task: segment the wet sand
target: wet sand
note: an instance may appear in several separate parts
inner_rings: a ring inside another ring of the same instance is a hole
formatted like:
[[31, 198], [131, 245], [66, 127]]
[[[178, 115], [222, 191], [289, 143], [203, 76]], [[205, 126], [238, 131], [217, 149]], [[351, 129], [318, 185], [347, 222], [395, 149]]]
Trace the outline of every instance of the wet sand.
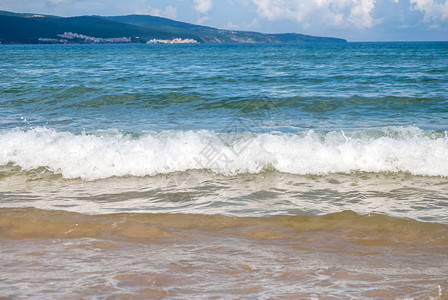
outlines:
[[298, 298], [341, 299], [345, 298], [382, 299], [446, 299], [448, 292], [447, 274], [448, 270], [448, 225], [413, 221], [372, 214], [363, 216], [350, 211], [320, 216], [297, 215], [260, 218], [242, 218], [213, 215], [151, 214], [136, 214], [86, 215], [61, 211], [30, 209], [0, 209], [0, 240], [2, 273], [0, 283], [0, 296], [7, 297], [106, 298], [184, 298], [188, 297], [237, 299], [242, 298]]

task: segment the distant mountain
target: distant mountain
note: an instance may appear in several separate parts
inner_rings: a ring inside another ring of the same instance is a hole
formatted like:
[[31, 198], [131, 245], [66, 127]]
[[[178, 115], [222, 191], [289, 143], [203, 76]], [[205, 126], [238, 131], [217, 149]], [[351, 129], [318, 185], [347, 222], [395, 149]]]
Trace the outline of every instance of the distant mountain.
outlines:
[[4, 11], [0, 11], [0, 43], [5, 44], [69, 43], [122, 43], [126, 42], [139, 43], [145, 43], [150, 40], [155, 39], [171, 40], [176, 38], [185, 39], [193, 39], [201, 43], [292, 43], [315, 42], [329, 42], [336, 43], [347, 42], [343, 39], [311, 36], [293, 33], [281, 34], [266, 34], [255, 32], [222, 30], [215, 28], [197, 25], [154, 16], [144, 15], [113, 16], [107, 17], [97, 16], [64, 17], [27, 13], [16, 13]]

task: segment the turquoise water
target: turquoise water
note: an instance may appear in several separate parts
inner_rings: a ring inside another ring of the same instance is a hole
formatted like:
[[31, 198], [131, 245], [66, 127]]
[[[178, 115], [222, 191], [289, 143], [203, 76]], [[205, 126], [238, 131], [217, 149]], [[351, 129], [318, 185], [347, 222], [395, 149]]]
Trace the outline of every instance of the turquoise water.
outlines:
[[350, 43], [323, 45], [196, 45], [167, 47], [159, 45], [120, 45], [4, 46], [0, 49], [1, 129], [43, 126], [61, 131], [79, 133], [84, 129], [88, 132], [100, 129], [114, 129], [137, 134], [144, 130], [156, 131], [171, 130], [196, 130], [203, 129], [221, 131], [236, 117], [252, 118], [266, 104], [275, 109], [256, 131], [298, 132], [309, 129], [322, 130], [349, 130], [379, 128], [386, 126], [416, 126], [423, 129], [447, 130], [447, 105], [448, 43]]
[[448, 186], [448, 43], [351, 43], [343, 44], [255, 45], [14, 45], [0, 46], [0, 253], [0, 297], [84, 298], [131, 297], [205, 298], [378, 299], [443, 299], [447, 296]]

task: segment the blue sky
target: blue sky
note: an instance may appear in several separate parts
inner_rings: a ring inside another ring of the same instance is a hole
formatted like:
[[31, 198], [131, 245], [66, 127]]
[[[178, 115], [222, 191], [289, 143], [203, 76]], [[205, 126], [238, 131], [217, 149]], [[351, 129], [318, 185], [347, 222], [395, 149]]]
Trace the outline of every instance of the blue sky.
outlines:
[[448, 40], [448, 0], [162, 0], [0, 0], [0, 9], [17, 12], [30, 12], [66, 16], [89, 15], [107, 15], [148, 14], [161, 16], [187, 22], [226, 29], [258, 31], [268, 33], [278, 33], [293, 32], [321, 36], [331, 36], [344, 38], [350, 41], [417, 41]]

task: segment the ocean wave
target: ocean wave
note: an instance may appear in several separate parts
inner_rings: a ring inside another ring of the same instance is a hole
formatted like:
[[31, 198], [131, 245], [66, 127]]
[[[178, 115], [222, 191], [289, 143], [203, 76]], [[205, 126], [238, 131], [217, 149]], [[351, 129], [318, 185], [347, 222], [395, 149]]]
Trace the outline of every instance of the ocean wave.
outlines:
[[17, 129], [0, 131], [0, 165], [11, 164], [25, 170], [44, 168], [65, 178], [78, 178], [89, 180], [128, 176], [150, 176], [190, 170], [205, 169], [221, 175], [232, 175], [273, 171], [304, 175], [324, 175], [334, 173], [370, 172], [378, 173], [387, 172], [406, 172], [414, 175], [429, 176], [448, 176], [448, 132], [442, 132], [423, 130], [416, 127], [391, 127], [376, 131], [338, 132], [320, 132], [310, 131], [299, 133], [260, 133], [244, 132], [218, 133], [208, 130], [184, 131], [145, 132], [137, 134], [124, 133], [117, 130], [109, 130], [75, 134], [41, 127], [27, 130]]

